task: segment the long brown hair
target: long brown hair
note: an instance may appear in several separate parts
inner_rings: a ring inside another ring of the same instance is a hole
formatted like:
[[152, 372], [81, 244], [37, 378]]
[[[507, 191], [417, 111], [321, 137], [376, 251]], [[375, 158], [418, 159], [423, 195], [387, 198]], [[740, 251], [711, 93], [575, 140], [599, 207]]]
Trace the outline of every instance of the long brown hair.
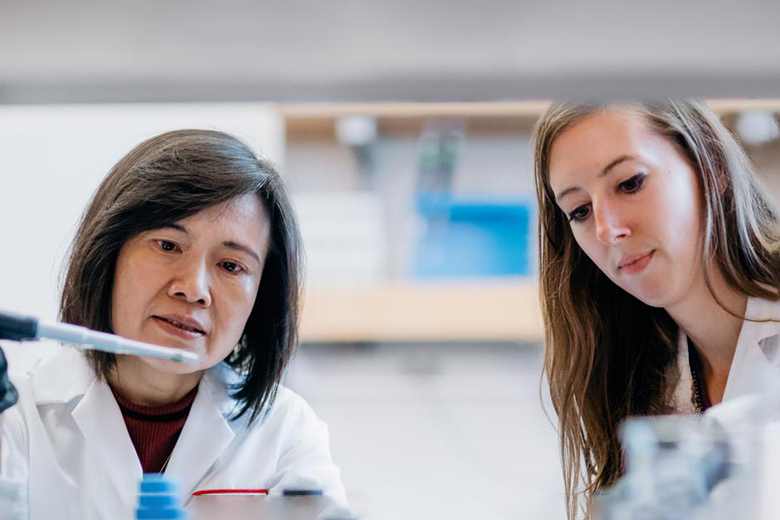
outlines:
[[[539, 212], [539, 253], [541, 306], [545, 325], [545, 369], [559, 426], [560, 445], [569, 519], [577, 518], [581, 495], [588, 497], [612, 484], [623, 472], [622, 456], [616, 429], [626, 416], [668, 413], [668, 366], [676, 360], [678, 327], [664, 309], [648, 306], [613, 284], [578, 246], [563, 211], [557, 207], [548, 177], [550, 153], [553, 143], [562, 132], [591, 114], [608, 109], [610, 105], [555, 103], [540, 119], [535, 126], [535, 172]], [[703, 222], [703, 270], [710, 293], [720, 303], [711, 285], [711, 267], [713, 258], [729, 285], [748, 295], [775, 300], [780, 298], [780, 237], [777, 213], [743, 150], [717, 117], [703, 102], [670, 100], [656, 103], [637, 103], [626, 105], [644, 117], [652, 129], [672, 142], [695, 169], [700, 181]]]
[[[240, 341], [225, 361], [241, 374], [241, 380], [231, 391], [238, 404], [235, 419], [249, 412], [250, 423], [273, 402], [279, 382], [296, 346], [301, 278], [301, 256], [299, 232], [291, 205], [280, 177], [271, 163], [257, 157], [245, 143], [225, 133], [205, 130], [180, 130], [161, 134], [139, 144], [114, 166], [99, 186], [83, 216], [70, 250], [61, 297], [60, 319], [64, 322], [85, 326], [100, 331], [111, 332], [111, 298], [117, 256], [122, 246], [138, 233], [172, 224], [213, 206], [247, 194], [255, 194], [266, 208], [270, 222], [270, 243], [256, 299]], [[85, 355], [98, 377], [105, 377], [117, 361], [113, 354], [86, 350]]]

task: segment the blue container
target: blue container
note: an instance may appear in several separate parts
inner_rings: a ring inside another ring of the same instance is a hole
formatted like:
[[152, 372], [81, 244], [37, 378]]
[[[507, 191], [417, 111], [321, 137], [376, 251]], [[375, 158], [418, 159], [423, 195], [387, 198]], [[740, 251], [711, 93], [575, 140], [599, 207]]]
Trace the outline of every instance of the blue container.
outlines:
[[189, 520], [189, 515], [181, 506], [181, 498], [180, 494], [181, 484], [180, 479], [173, 477], [167, 477], [163, 474], [157, 473], [153, 474], [144, 474], [139, 486], [139, 493], [138, 507], [135, 511], [135, 519], [140, 520]]
[[530, 224], [532, 211], [530, 203], [522, 201], [490, 201], [458, 200], [444, 194], [420, 194], [417, 199], [417, 209], [425, 224], [424, 231], [417, 244], [414, 262], [413, 273], [416, 277], [427, 278], [502, 276], [519, 276], [531, 274], [530, 250]]

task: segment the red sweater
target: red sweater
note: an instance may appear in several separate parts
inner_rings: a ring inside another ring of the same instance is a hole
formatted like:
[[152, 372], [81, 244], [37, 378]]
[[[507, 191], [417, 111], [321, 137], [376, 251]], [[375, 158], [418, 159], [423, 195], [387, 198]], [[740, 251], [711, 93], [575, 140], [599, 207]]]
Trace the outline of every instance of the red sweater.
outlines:
[[162, 471], [171, 454], [185, 423], [192, 404], [197, 394], [197, 386], [177, 402], [158, 407], [137, 405], [127, 400], [112, 389], [123, 416], [130, 437], [138, 455], [144, 473], [157, 473]]

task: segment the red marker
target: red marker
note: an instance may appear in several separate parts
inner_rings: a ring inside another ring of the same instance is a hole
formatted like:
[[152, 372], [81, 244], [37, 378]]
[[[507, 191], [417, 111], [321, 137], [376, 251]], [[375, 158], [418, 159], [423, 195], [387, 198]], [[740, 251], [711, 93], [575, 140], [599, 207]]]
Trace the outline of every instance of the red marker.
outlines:
[[214, 495], [259, 495], [268, 495], [268, 489], [261, 488], [259, 489], [214, 489], [200, 490], [192, 493], [193, 496]]

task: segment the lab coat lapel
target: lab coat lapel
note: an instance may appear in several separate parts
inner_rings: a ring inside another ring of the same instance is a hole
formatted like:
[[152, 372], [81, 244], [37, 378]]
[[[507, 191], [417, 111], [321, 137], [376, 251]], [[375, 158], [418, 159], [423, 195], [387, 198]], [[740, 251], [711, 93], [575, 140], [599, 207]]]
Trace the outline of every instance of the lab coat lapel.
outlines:
[[142, 469], [135, 449], [130, 438], [119, 407], [109, 387], [105, 382], [95, 379], [92, 383], [79, 403], [71, 414], [85, 438], [86, 445], [92, 452], [91, 454], [100, 466], [101, 474], [106, 476], [107, 484], [113, 487], [115, 492], [128, 510], [134, 507], [140, 481], [142, 477]]
[[[780, 332], [780, 324], [776, 321], [750, 321], [746, 320], [740, 333], [736, 350], [723, 398], [724, 402], [745, 395], [765, 392], [776, 387], [776, 380], [779, 374], [778, 369], [778, 363], [780, 359], [778, 355], [778, 340]], [[780, 303], [756, 298], [749, 298], [745, 314], [749, 318], [760, 320], [780, 320]]]
[[225, 417], [231, 404], [225, 383], [214, 376], [214, 372], [208, 371], [201, 380], [197, 395], [173, 452], [165, 475], [173, 475], [182, 479], [184, 495], [190, 495], [199, 483], [207, 474], [222, 453], [236, 436], [233, 429]]

